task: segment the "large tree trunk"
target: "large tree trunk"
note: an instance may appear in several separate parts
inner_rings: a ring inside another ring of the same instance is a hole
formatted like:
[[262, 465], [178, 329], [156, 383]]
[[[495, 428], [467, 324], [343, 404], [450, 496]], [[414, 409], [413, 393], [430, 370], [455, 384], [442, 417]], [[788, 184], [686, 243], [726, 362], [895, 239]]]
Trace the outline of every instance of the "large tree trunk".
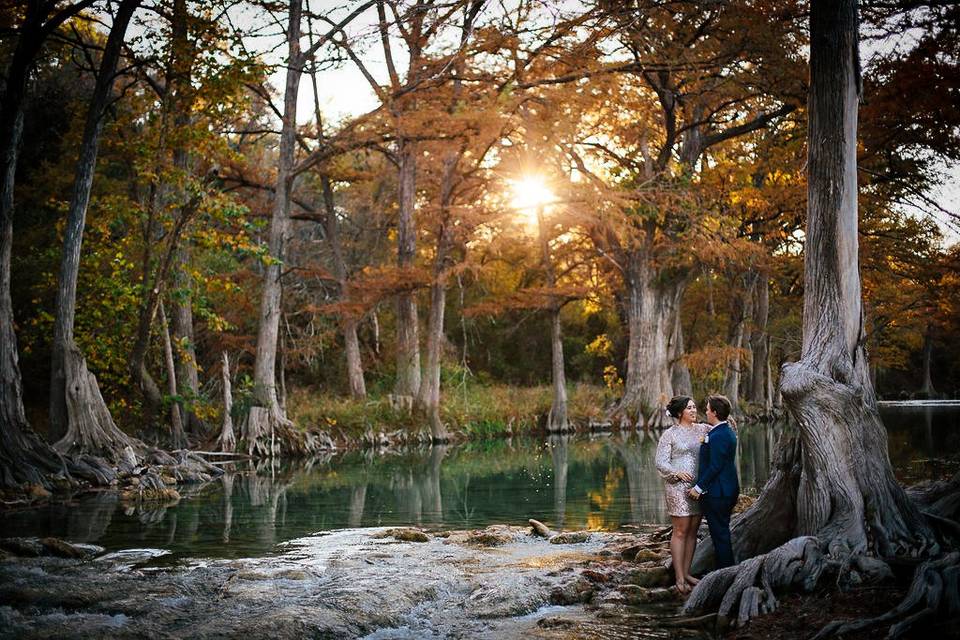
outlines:
[[[419, 343], [419, 326], [416, 300], [414, 292], [405, 289], [397, 297], [397, 330], [395, 395], [414, 398], [418, 395], [421, 382]], [[398, 266], [401, 271], [412, 269], [414, 263], [416, 239], [415, 205], [416, 187], [416, 150], [414, 142], [401, 140], [399, 144], [399, 209], [398, 232]]]
[[[740, 605], [740, 620], [771, 609], [776, 603], [771, 587], [790, 586], [798, 575], [809, 589], [827, 564], [818, 558], [816, 547], [843, 563], [840, 578], [875, 572], [877, 561], [861, 560], [868, 551], [884, 557], [903, 553], [937, 553], [939, 548], [929, 526], [894, 477], [888, 455], [886, 433], [878, 415], [864, 347], [858, 262], [856, 146], [859, 69], [856, 0], [813, 0], [811, 7], [811, 84], [809, 96], [808, 201], [805, 254], [802, 360], [784, 366], [781, 385], [787, 408], [799, 424], [799, 445], [781, 444], [780, 463], [755, 504], [734, 524], [733, 535], [735, 551], [742, 558], [768, 550], [792, 536], [801, 536], [764, 555], [709, 575], [697, 585], [686, 606], [687, 611], [720, 605], [723, 617]], [[699, 553], [694, 566], [702, 569], [705, 554]]]
[[631, 263], [625, 273], [627, 294], [625, 302], [628, 327], [627, 371], [624, 386], [624, 395], [615, 411], [623, 424], [642, 425], [646, 428], [657, 428], [665, 422], [663, 407], [673, 393], [670, 338], [675, 329], [675, 316], [686, 282], [684, 277], [673, 274], [668, 278], [654, 267], [643, 249], [638, 249], [630, 254]]
[[748, 399], [753, 404], [769, 409], [771, 405], [771, 399], [767, 393], [768, 382], [767, 375], [769, 364], [769, 359], [767, 327], [769, 311], [769, 282], [766, 274], [759, 274], [756, 290], [756, 300], [754, 308], [753, 332], [751, 338], [751, 348], [753, 355], [751, 381]]
[[88, 372], [82, 355], [74, 342], [73, 330], [75, 317], [77, 280], [85, 219], [93, 181], [103, 116], [111, 95], [126, 29], [141, 0], [123, 0], [118, 7], [97, 74], [95, 88], [88, 109], [66, 224], [56, 299], [51, 375], [50, 406], [50, 438], [62, 438], [56, 447], [61, 450], [106, 450], [108, 459], [116, 460], [129, 444], [125, 435], [116, 428], [103, 401], [94, 376]]
[[296, 146], [296, 112], [299, 87], [304, 65], [300, 47], [300, 24], [303, 0], [291, 0], [289, 5], [287, 74], [285, 84], [283, 117], [279, 148], [278, 169], [269, 235], [269, 261], [264, 270], [254, 371], [254, 393], [256, 404], [251, 407], [244, 426], [243, 435], [250, 455], [277, 456], [282, 448], [304, 453], [305, 438], [293, 428], [278, 400], [276, 380], [277, 352], [280, 318], [282, 311], [282, 285], [281, 280], [286, 258], [286, 247], [289, 235], [291, 194], [295, 177], [293, 170]]
[[52, 488], [58, 479], [65, 484], [72, 483], [71, 474], [99, 484], [107, 484], [115, 478], [114, 471], [92, 459], [63, 457], [38, 436], [28, 425], [24, 410], [11, 293], [11, 266], [13, 235], [14, 191], [18, 155], [23, 129], [23, 106], [30, 69], [43, 41], [54, 29], [89, 3], [81, 3], [65, 8], [45, 25], [46, 11], [53, 11], [53, 6], [34, 1], [28, 4], [25, 16], [10, 63], [6, 71], [4, 91], [0, 100], [0, 486], [13, 489], [29, 484]]

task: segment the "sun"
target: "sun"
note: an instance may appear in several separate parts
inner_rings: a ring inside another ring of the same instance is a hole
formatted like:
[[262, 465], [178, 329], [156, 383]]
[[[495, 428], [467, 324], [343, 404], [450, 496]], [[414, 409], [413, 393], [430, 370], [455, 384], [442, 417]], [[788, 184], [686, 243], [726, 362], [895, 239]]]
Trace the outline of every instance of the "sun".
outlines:
[[537, 210], [542, 207], [546, 207], [558, 200], [544, 177], [536, 175], [528, 175], [511, 181], [511, 206], [524, 216], [524, 222], [529, 226], [537, 226]]

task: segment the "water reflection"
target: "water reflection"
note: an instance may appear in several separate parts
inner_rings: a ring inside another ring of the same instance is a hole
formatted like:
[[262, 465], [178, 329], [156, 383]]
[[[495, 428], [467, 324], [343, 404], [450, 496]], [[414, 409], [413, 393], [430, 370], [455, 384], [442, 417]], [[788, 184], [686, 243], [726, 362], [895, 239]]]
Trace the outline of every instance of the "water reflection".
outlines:
[[[297, 466], [265, 463], [240, 465], [211, 484], [188, 491], [179, 504], [148, 507], [121, 506], [115, 494], [96, 494], [68, 503], [3, 515], [4, 535], [54, 535], [117, 549], [136, 547], [164, 548], [173, 552], [168, 558], [189, 556], [234, 557], [271, 553], [279, 542], [329, 529], [387, 525], [415, 525], [438, 529], [482, 527], [492, 523], [524, 524], [533, 517], [559, 529], [614, 529], [630, 524], [667, 522], [661, 483], [653, 463], [657, 437], [642, 433], [584, 437], [554, 436], [544, 440], [514, 439], [417, 449], [396, 453], [354, 452], [319, 458]], [[893, 463], [960, 450], [960, 407], [884, 408]], [[738, 463], [744, 491], [756, 493], [767, 479], [771, 456], [784, 425], [747, 425], [740, 429]]]

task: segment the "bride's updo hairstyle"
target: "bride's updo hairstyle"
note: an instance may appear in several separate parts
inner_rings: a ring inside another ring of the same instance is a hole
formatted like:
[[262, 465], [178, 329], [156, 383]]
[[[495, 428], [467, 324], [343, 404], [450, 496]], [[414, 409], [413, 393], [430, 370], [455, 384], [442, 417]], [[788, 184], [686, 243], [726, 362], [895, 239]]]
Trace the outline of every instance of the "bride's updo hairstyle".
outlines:
[[668, 414], [675, 419], [679, 419], [683, 412], [686, 408], [692, 398], [688, 396], [676, 396], [670, 400], [666, 407]]

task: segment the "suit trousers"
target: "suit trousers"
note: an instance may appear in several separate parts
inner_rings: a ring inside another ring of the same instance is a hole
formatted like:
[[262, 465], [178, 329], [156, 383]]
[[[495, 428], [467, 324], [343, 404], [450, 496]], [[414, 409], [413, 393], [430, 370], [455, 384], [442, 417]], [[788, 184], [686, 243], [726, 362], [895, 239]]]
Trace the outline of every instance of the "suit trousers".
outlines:
[[701, 511], [706, 518], [715, 553], [716, 568], [721, 569], [735, 564], [732, 546], [730, 528], [730, 520], [733, 509], [737, 501], [737, 496], [712, 496], [708, 494], [700, 497]]

